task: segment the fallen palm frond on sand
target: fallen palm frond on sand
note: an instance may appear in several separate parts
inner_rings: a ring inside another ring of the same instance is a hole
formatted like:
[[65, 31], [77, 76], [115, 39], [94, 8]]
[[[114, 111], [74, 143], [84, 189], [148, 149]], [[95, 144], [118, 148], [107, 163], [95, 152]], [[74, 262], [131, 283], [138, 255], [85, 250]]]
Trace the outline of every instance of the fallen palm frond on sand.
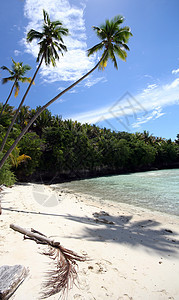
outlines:
[[78, 281], [77, 269], [78, 265], [77, 266], [77, 261], [83, 262], [87, 260], [87, 255], [81, 256], [72, 251], [61, 246], [59, 242], [56, 242], [43, 234], [33, 229], [30, 231], [13, 224], [11, 223], [10, 228], [23, 234], [25, 239], [30, 239], [34, 241], [39, 244], [47, 245], [48, 247], [47, 251], [44, 251], [42, 254], [46, 255], [52, 259], [54, 263], [53, 269], [47, 272], [46, 276], [46, 280], [43, 284], [42, 299], [47, 298], [58, 293], [61, 293], [62, 298], [68, 290], [72, 287], [74, 282]]

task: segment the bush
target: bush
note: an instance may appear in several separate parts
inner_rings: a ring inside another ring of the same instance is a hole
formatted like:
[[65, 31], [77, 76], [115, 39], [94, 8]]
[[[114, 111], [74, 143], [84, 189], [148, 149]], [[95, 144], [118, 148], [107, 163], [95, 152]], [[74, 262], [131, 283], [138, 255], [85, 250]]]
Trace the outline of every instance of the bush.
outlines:
[[20, 178], [28, 176], [32, 174], [40, 164], [40, 159], [42, 154], [42, 150], [41, 150], [43, 143], [36, 133], [28, 132], [27, 134], [23, 136], [23, 137], [19, 143], [18, 146], [20, 150], [20, 155], [24, 155], [23, 154], [30, 156], [31, 159], [26, 160], [26, 161], [18, 166], [16, 170], [17, 177], [21, 176], [20, 177]]
[[[9, 162], [9, 161], [8, 159], [0, 170], [0, 184], [3, 184], [7, 186], [10, 186], [14, 184], [16, 180], [16, 178], [13, 172], [10, 170], [11, 166]], [[4, 154], [1, 151], [0, 154], [0, 160], [1, 160]]]

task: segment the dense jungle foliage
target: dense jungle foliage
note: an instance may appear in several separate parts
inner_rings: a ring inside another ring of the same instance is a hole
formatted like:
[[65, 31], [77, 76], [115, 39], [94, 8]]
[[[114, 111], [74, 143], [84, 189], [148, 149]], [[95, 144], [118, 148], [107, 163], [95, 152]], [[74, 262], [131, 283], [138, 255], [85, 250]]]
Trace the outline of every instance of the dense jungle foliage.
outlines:
[[[49, 182], [58, 182], [66, 180], [82, 178], [93, 176], [148, 170], [156, 168], [162, 168], [175, 167], [179, 166], [179, 134], [174, 142], [160, 137], [155, 137], [146, 131], [142, 133], [115, 132], [105, 128], [100, 128], [95, 125], [83, 124], [76, 121], [68, 120], [64, 120], [59, 116], [53, 116], [47, 108], [36, 120], [11, 154], [8, 160], [4, 166], [0, 171], [0, 184], [12, 185], [15, 180], [15, 175], [17, 180], [22, 181], [27, 180]], [[4, 151], [10, 146], [29, 120], [35, 113], [39, 107], [35, 109], [31, 109], [27, 106], [23, 106], [19, 114], [15, 124], [6, 144]], [[13, 106], [7, 105], [0, 120], [0, 145], [8, 127], [15, 112]], [[0, 109], [3, 107], [1, 103]]]

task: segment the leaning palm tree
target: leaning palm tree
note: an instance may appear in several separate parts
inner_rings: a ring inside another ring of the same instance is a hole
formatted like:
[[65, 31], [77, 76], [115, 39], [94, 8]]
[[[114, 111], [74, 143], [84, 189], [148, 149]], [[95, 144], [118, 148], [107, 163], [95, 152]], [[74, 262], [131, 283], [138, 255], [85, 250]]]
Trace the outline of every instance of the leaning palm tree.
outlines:
[[87, 73], [52, 99], [39, 109], [19, 135], [0, 162], [0, 169], [11, 152], [21, 139], [28, 130], [29, 128], [42, 112], [51, 104], [64, 94], [75, 86], [89, 75], [96, 69], [99, 67], [99, 69], [104, 69], [109, 59], [113, 61], [115, 67], [117, 68], [117, 63], [116, 59], [115, 54], [120, 58], [125, 61], [127, 56], [126, 50], [129, 50], [127, 43], [132, 34], [129, 27], [120, 27], [124, 20], [125, 19], [121, 16], [117, 16], [110, 21], [108, 19], [103, 26], [99, 27], [93, 27], [96, 32], [97, 32], [97, 36], [101, 39], [101, 42], [88, 50], [88, 57], [97, 51], [102, 50], [102, 54], [100, 59], [96, 65]]
[[93, 26], [94, 31], [95, 30], [98, 37], [98, 38], [102, 41], [90, 49], [88, 51], [88, 56], [89, 56], [99, 51], [104, 49], [104, 51], [100, 61], [99, 68], [104, 69], [107, 65], [107, 63], [109, 59], [114, 63], [114, 68], [118, 69], [116, 57], [115, 55], [116, 55], [121, 59], [125, 61], [127, 56], [126, 50], [129, 50], [129, 47], [127, 45], [130, 35], [131, 37], [132, 35], [130, 31], [130, 28], [126, 26], [121, 28], [120, 25], [123, 23], [124, 19], [122, 16], [115, 16], [111, 21], [107, 20], [106, 20], [105, 24], [104, 24], [99, 27], [97, 27]]
[[5, 109], [12, 94], [13, 90], [15, 91], [15, 99], [18, 95], [20, 87], [19, 82], [23, 82], [22, 83], [26, 82], [30, 83], [31, 81], [31, 77], [25, 77], [26, 72], [30, 70], [32, 68], [28, 65], [23, 65], [23, 63], [21, 62], [16, 62], [12, 59], [13, 64], [12, 65], [12, 70], [5, 66], [2, 66], [1, 69], [9, 72], [10, 76], [2, 79], [2, 84], [6, 84], [7, 82], [12, 81], [14, 82], [9, 94], [5, 103], [4, 104], [0, 114], [0, 118]]
[[42, 32], [37, 31], [32, 29], [27, 33], [27, 41], [32, 42], [36, 38], [39, 42], [40, 50], [37, 58], [37, 62], [39, 62], [39, 64], [29, 85], [18, 107], [10, 125], [8, 129], [5, 137], [3, 141], [1, 146], [0, 151], [3, 151], [6, 142], [10, 132], [14, 124], [18, 114], [25, 100], [28, 93], [41, 66], [43, 61], [44, 61], [47, 66], [51, 64], [51, 62], [54, 67], [56, 65], [55, 60], [60, 58], [59, 57], [57, 50], [58, 51], [63, 55], [63, 51], [67, 51], [67, 49], [64, 43], [62, 38], [63, 34], [64, 36], [68, 35], [68, 29], [62, 26], [62, 22], [58, 21], [50, 21], [50, 19], [48, 14], [44, 9], [43, 11], [44, 23]]

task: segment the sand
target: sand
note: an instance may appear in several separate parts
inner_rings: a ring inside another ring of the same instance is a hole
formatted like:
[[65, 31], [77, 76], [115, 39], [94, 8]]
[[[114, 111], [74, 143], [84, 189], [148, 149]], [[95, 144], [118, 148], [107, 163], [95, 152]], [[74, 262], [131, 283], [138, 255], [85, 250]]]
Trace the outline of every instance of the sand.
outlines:
[[[42, 289], [41, 285], [44, 280], [44, 274], [49, 268], [49, 259], [39, 253], [46, 247], [29, 240], [23, 240], [23, 235], [10, 229], [9, 225], [13, 223], [27, 229], [33, 228], [60, 242], [63, 246], [72, 250], [81, 255], [87, 253], [90, 260], [78, 263], [79, 286], [74, 286], [68, 293], [68, 299], [87, 300], [103, 300], [108, 299], [117, 300], [121, 299], [139, 300], [148, 299], [152, 300], [179, 299], [179, 217], [147, 210], [129, 205], [106, 202], [100, 203], [92, 197], [66, 191], [55, 191], [53, 186], [48, 186], [36, 184], [18, 184], [10, 188], [4, 188], [0, 195], [2, 204], [2, 215], [0, 215], [0, 265], [10, 265], [21, 264], [29, 268], [29, 275], [10, 299], [19, 300], [31, 300], [38, 299]], [[60, 299], [58, 294], [47, 299]], [[37, 212], [35, 214], [24, 212]]]

